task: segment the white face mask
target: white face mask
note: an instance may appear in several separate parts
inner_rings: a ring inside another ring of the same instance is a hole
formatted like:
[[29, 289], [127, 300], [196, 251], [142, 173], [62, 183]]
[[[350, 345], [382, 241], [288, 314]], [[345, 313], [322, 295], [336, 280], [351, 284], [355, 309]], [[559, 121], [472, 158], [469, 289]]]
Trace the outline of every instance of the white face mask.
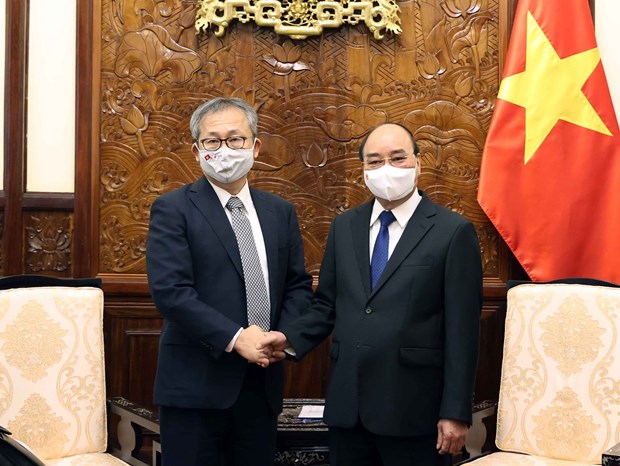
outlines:
[[205, 174], [214, 179], [222, 183], [232, 183], [241, 179], [249, 172], [253, 165], [254, 161], [254, 143], [251, 148], [237, 149], [231, 149], [224, 144], [218, 150], [214, 151], [198, 149], [200, 166]]
[[394, 167], [389, 164], [386, 164], [375, 170], [364, 170], [364, 177], [365, 183], [369, 190], [378, 198], [390, 201], [401, 199], [411, 193], [415, 187], [416, 181], [416, 168], [398, 168]]

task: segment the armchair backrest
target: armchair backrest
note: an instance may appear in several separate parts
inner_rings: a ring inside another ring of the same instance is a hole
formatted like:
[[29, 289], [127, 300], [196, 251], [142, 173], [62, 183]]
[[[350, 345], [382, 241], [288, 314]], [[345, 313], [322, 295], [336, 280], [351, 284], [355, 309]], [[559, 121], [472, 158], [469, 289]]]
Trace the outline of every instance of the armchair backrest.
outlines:
[[[105, 384], [102, 323], [103, 317], [103, 293], [100, 288], [82, 285], [87, 284], [101, 285], [100, 281], [80, 282], [64, 281], [63, 285], [76, 284], [80, 286], [41, 286], [41, 282], [29, 288], [16, 288], [2, 289], [8, 286], [19, 286], [14, 277], [0, 279], [0, 424], [12, 432], [14, 438], [25, 443], [42, 459], [55, 459], [73, 455], [105, 451], [107, 445]], [[9, 285], [2, 283], [9, 278]]]
[[620, 440], [620, 287], [576, 284], [530, 284], [518, 285], [508, 291], [508, 304], [498, 414], [496, 444], [500, 450], [518, 452], [550, 458], [600, 464], [602, 452]]

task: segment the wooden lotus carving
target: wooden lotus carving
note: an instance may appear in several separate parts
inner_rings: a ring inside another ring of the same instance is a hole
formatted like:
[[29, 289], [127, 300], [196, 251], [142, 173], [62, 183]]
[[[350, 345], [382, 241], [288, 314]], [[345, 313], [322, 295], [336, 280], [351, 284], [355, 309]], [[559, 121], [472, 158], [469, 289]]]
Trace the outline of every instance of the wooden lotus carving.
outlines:
[[139, 68], [146, 76], [153, 78], [166, 69], [170, 71], [175, 82], [186, 82], [197, 69], [201, 67], [200, 59], [194, 51], [187, 49], [174, 42], [167, 31], [162, 26], [150, 25], [139, 31], [133, 31], [126, 34], [119, 48], [115, 72], [120, 76], [129, 76], [131, 68]]
[[[135, 3], [104, 0], [102, 24], [101, 122], [99, 162], [99, 272], [121, 274], [144, 274], [149, 209], [156, 197], [201, 177], [201, 170], [191, 151], [192, 141], [188, 121], [196, 106], [216, 96], [241, 96], [257, 109], [259, 116], [258, 135], [264, 145], [250, 175], [252, 186], [280, 195], [296, 206], [304, 243], [307, 267], [314, 274], [318, 274], [328, 231], [334, 216], [371, 198], [358, 156], [359, 143], [372, 127], [387, 121], [399, 122], [412, 130], [420, 146], [422, 167], [419, 185], [433, 200], [473, 220], [480, 238], [486, 278], [495, 278], [502, 274], [499, 236], [475, 201], [481, 154], [499, 83], [498, 29], [499, 5], [495, 0], [398, 1], [402, 32], [377, 40], [362, 21], [298, 41], [250, 23], [248, 5], [265, 10], [270, 3], [295, 10], [298, 1], [213, 1], [197, 3], [181, 0]], [[247, 12], [244, 18], [226, 25], [226, 34], [196, 34], [192, 27], [197, 11], [211, 5]], [[364, 4], [387, 11], [379, 2], [320, 2], [316, 0], [303, 2], [309, 10], [325, 3], [347, 7]]]
[[387, 31], [397, 34], [401, 34], [400, 21], [398, 14], [400, 10], [395, 0], [376, 0], [372, 1], [356, 0], [335, 1], [269, 0], [235, 0], [231, 1], [199, 0], [200, 7], [197, 14], [196, 27], [198, 31], [205, 30], [211, 26], [216, 27], [215, 34], [220, 37], [233, 19], [237, 19], [241, 22], [255, 21], [259, 26], [273, 27], [277, 34], [287, 35], [294, 39], [300, 39], [321, 34], [324, 28], [337, 28], [345, 23], [352, 24], [365, 23], [376, 39], [382, 39]]

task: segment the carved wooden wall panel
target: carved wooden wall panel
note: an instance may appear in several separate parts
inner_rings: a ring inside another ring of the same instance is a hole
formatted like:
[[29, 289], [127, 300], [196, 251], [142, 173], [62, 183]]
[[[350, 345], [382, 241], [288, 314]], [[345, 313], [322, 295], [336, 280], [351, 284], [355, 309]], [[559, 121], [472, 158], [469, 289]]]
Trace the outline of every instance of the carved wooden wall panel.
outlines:
[[484, 257], [485, 277], [498, 278], [500, 240], [475, 201], [480, 157], [498, 86], [499, 5], [496, 0], [399, 1], [403, 31], [400, 37], [388, 36], [379, 42], [363, 27], [346, 27], [298, 42], [250, 24], [234, 24], [221, 39], [212, 34], [196, 35], [193, 29], [195, 5], [184, 1], [138, 2], [103, 0], [102, 9], [100, 220], [100, 273], [144, 274], [145, 270], [145, 246], [150, 205], [158, 195], [192, 181], [202, 174], [190, 150], [189, 116], [200, 103], [215, 96], [243, 96], [259, 110], [259, 136], [265, 145], [251, 175], [253, 185], [279, 194], [296, 205], [303, 234], [308, 269], [317, 274], [329, 225], [339, 213], [368, 199], [357, 154], [360, 139], [377, 123], [388, 121], [401, 122], [412, 130], [420, 143], [422, 158], [421, 187], [436, 201], [469, 217], [477, 226]]
[[47, 275], [62, 277], [72, 277], [72, 247], [73, 225], [73, 213], [62, 211], [25, 211], [23, 219], [24, 231], [24, 243], [25, 251], [23, 257], [24, 263], [23, 267], [24, 273], [30, 274]]
[[[100, 103], [93, 121], [98, 127], [94, 231], [94, 267], [114, 289], [106, 294], [106, 346], [114, 351], [107, 356], [109, 396], [122, 395], [149, 405], [157, 350], [155, 341], [162, 324], [145, 291], [145, 249], [150, 207], [157, 196], [203, 176], [190, 150], [189, 116], [200, 103], [217, 96], [241, 96], [253, 104], [259, 113], [259, 137], [264, 144], [250, 177], [253, 186], [277, 193], [292, 202], [297, 210], [305, 246], [307, 268], [317, 276], [329, 225], [336, 215], [371, 198], [362, 180], [362, 170], [357, 153], [360, 141], [374, 125], [388, 121], [403, 123], [417, 136], [422, 158], [421, 186], [435, 201], [468, 217], [475, 225], [480, 238], [485, 280], [485, 307], [482, 318], [481, 360], [476, 389], [477, 400], [496, 396], [499, 380], [505, 280], [511, 276], [511, 256], [475, 201], [481, 154], [499, 83], [502, 56], [515, 0], [400, 0], [402, 35], [377, 41], [364, 26], [346, 26], [299, 42], [251, 24], [233, 23], [219, 39], [212, 33], [196, 35], [193, 26], [197, 4], [189, 0], [141, 1], [101, 0], [101, 11], [96, 13], [95, 42]], [[287, 397], [324, 397], [329, 366], [326, 342], [301, 363], [287, 366]], [[140, 367], [140, 379], [131, 374]]]
[[152, 395], [158, 349], [161, 320], [159, 315], [148, 302], [141, 300], [113, 297], [106, 294], [106, 302], [104, 318], [104, 326], [106, 357], [106, 383], [108, 396], [122, 396], [129, 397], [133, 401], [152, 408]]

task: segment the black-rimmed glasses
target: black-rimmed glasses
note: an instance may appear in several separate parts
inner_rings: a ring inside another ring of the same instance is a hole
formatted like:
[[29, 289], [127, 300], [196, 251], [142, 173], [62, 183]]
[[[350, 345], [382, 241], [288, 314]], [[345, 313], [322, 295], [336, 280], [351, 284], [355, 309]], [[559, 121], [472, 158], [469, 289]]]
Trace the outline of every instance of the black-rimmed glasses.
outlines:
[[241, 136], [234, 136], [226, 138], [207, 138], [203, 139], [198, 142], [198, 147], [205, 150], [213, 151], [218, 150], [221, 146], [224, 142], [228, 148], [233, 149], [241, 149], [244, 147], [245, 143], [248, 138]]

